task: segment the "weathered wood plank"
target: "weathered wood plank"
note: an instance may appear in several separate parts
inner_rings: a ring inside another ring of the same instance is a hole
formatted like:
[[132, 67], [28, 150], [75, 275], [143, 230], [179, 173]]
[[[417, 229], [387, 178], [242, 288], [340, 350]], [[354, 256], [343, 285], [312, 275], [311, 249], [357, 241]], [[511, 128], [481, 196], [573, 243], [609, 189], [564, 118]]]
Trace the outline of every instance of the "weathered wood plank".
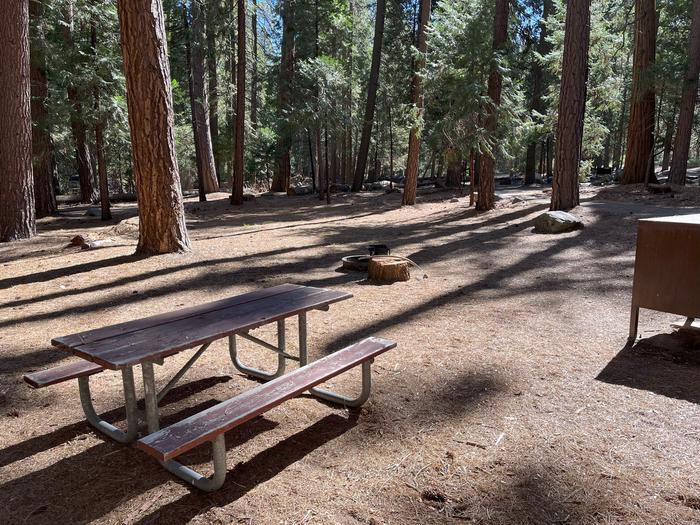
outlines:
[[238, 305], [268, 297], [285, 293], [304, 287], [300, 285], [290, 284], [283, 284], [200, 305], [185, 308], [139, 319], [99, 328], [65, 336], [55, 338], [51, 341], [54, 346], [70, 351], [73, 347], [98, 341], [104, 339], [164, 324], [209, 312]]
[[24, 381], [35, 388], [41, 388], [80, 377], [97, 374], [104, 370], [103, 366], [87, 361], [77, 362], [27, 374], [23, 376]]
[[205, 442], [213, 440], [217, 436], [271, 409], [285, 401], [386, 351], [395, 347], [396, 343], [382, 338], [370, 337], [323, 358], [194, 415], [159, 431], [146, 436], [137, 442], [136, 446], [162, 461], [172, 459]]
[[180, 351], [210, 342], [244, 330], [249, 330], [302, 312], [321, 307], [349, 298], [352, 294], [310, 287], [301, 287], [282, 294], [275, 295], [225, 308], [214, 310], [120, 335], [77, 346], [70, 349], [72, 353], [111, 369], [118, 369], [174, 354]]

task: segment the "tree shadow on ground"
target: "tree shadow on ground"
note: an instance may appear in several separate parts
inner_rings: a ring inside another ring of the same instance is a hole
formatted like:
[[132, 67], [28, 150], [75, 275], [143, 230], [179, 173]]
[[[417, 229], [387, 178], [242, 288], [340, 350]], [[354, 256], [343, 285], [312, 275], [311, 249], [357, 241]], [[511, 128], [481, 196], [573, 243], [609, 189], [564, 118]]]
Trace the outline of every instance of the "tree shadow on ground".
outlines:
[[[71, 441], [78, 436], [95, 430], [85, 420], [59, 428], [47, 434], [39, 435], [0, 450], [0, 468]], [[177, 403], [191, 396], [232, 379], [230, 376], [215, 376], [197, 380], [175, 387], [164, 398], [158, 406], [162, 407]], [[126, 417], [124, 406], [103, 413], [99, 416], [104, 420], [123, 426]], [[192, 412], [193, 408], [187, 408], [175, 414], [165, 415], [162, 419], [164, 425], [171, 421], [177, 421], [197, 412]], [[144, 410], [144, 403], [142, 399], [137, 404], [139, 409]], [[204, 404], [213, 405], [214, 401], [209, 401]], [[209, 408], [198, 405], [197, 409]]]
[[700, 384], [697, 379], [700, 368], [700, 341], [698, 337], [682, 332], [670, 334], [661, 334], [639, 340], [633, 345], [628, 343], [620, 351], [595, 378], [603, 382], [644, 390], [668, 397], [700, 404]]
[[221, 489], [209, 495], [192, 488], [190, 493], [177, 500], [156, 509], [149, 514], [140, 518], [136, 523], [147, 524], [159, 520], [172, 524], [177, 523], [187, 523], [192, 519], [213, 507], [222, 507], [240, 498], [259, 485], [271, 479], [318, 448], [332, 441], [356, 426], [358, 413], [353, 411], [345, 418], [335, 414], [327, 416], [303, 430], [262, 451], [247, 461], [238, 464], [228, 472], [226, 482]]
[[[104, 442], [38, 470], [0, 485], [0, 505], [7, 523], [29, 522], [34, 523], [66, 523], [89, 522], [100, 518], [128, 500], [158, 486], [173, 477], [149, 457], [137, 449], [113, 442], [105, 438]], [[260, 417], [250, 421], [228, 436], [226, 448], [230, 450], [277, 426], [276, 422]], [[207, 408], [217, 401], [209, 401], [164, 419], [164, 425]], [[70, 434], [70, 427], [55, 434]]]

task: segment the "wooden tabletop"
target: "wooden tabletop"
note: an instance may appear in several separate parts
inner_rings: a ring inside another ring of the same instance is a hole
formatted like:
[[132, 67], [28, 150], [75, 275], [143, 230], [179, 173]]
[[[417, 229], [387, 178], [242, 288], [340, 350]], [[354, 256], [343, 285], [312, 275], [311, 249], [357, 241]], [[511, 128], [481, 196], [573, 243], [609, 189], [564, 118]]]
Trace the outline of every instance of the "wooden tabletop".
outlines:
[[92, 330], [53, 339], [52, 345], [110, 369], [120, 369], [147, 361], [151, 361], [240, 332], [245, 331], [310, 310], [321, 308], [333, 303], [351, 298], [352, 294], [344, 292], [291, 284], [284, 284], [197, 306]]

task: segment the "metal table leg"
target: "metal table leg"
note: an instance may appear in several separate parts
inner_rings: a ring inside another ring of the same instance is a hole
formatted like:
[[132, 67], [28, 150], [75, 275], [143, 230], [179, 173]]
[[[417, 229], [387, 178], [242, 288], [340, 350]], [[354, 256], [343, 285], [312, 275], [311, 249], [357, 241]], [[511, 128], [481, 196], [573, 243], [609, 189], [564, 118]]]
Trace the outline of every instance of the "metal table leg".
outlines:
[[136, 405], [136, 399], [133, 372], [132, 367], [128, 367], [122, 370], [122, 375], [126, 414], [127, 427], [127, 431], [125, 432], [100, 418], [97, 414], [93, 405], [88, 376], [78, 378], [81, 403], [83, 410], [88, 421], [95, 428], [109, 437], [121, 443], [129, 443], [136, 439], [138, 431], [138, 419]]
[[240, 361], [237, 354], [236, 335], [229, 336], [229, 352], [235, 368], [241, 372], [250, 376], [265, 380], [270, 380], [279, 377], [284, 374], [286, 365], [286, 342], [285, 319], [277, 321], [278, 361], [278, 366], [276, 372], [270, 373], [244, 365]]
[[159, 430], [159, 415], [157, 395], [154, 376], [153, 363], [149, 362], [143, 362], [141, 365], [142, 369], [143, 381], [147, 428], [150, 434]]
[[201, 490], [209, 492], [216, 490], [222, 486], [225, 480], [227, 470], [226, 461], [226, 451], [224, 434], [219, 434], [212, 443], [212, 454], [213, 458], [214, 472], [211, 477], [205, 477], [192, 469], [174, 460], [160, 462], [163, 467], [170, 472]]
[[629, 331], [628, 342], [633, 343], [636, 339], [638, 333], [639, 311], [639, 307], [633, 304], [631, 308], [630, 323], [630, 329]]
[[[366, 361], [362, 363], [362, 389], [360, 395], [355, 398], [350, 398], [340, 394], [335, 393], [325, 389], [316, 388], [309, 389], [309, 393], [314, 396], [321, 399], [353, 408], [359, 407], [365, 403], [369, 397], [371, 389], [371, 361]], [[308, 362], [307, 336], [308, 332], [306, 312], [299, 313], [299, 339], [300, 367], [305, 366]]]

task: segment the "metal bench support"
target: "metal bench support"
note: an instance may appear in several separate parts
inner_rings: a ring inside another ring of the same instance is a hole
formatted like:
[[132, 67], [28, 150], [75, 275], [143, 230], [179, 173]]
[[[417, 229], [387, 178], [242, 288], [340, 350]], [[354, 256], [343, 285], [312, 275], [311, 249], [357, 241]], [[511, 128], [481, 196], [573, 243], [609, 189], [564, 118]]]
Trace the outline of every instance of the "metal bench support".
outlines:
[[138, 421], [134, 380], [132, 367], [128, 367], [122, 370], [122, 375], [125, 403], [127, 427], [126, 433], [113, 425], [100, 418], [97, 414], [93, 405], [89, 382], [90, 376], [84, 376], [78, 378], [80, 396], [82, 408], [89, 423], [98, 430], [109, 437], [121, 443], [129, 443], [136, 439], [138, 431]]
[[214, 470], [212, 477], [205, 477], [192, 469], [174, 460], [158, 462], [168, 471], [199, 489], [208, 492], [214, 491], [221, 487], [224, 483], [227, 471], [225, 440], [224, 434], [219, 434], [212, 442], [212, 455]]
[[[278, 367], [275, 373], [270, 373], [244, 365], [239, 359], [237, 353], [236, 335], [229, 336], [229, 352], [235, 368], [241, 372], [250, 376], [265, 380], [270, 380], [279, 377], [284, 374], [286, 366], [286, 361], [288, 354], [286, 352], [286, 340], [285, 319], [277, 321], [277, 347], [272, 349], [278, 354]], [[247, 337], [248, 340], [261, 344], [252, 336]], [[273, 345], [264, 344], [265, 349]]]
[[[339, 404], [352, 408], [356, 408], [364, 404], [369, 397], [371, 389], [371, 359], [362, 363], [362, 389], [360, 395], [355, 398], [350, 398], [340, 394], [335, 393], [325, 389], [317, 388], [313, 388], [309, 390], [310, 394], [320, 399]], [[307, 337], [307, 316], [305, 311], [298, 315], [299, 321], [299, 341], [300, 367], [305, 366], [308, 362]]]

